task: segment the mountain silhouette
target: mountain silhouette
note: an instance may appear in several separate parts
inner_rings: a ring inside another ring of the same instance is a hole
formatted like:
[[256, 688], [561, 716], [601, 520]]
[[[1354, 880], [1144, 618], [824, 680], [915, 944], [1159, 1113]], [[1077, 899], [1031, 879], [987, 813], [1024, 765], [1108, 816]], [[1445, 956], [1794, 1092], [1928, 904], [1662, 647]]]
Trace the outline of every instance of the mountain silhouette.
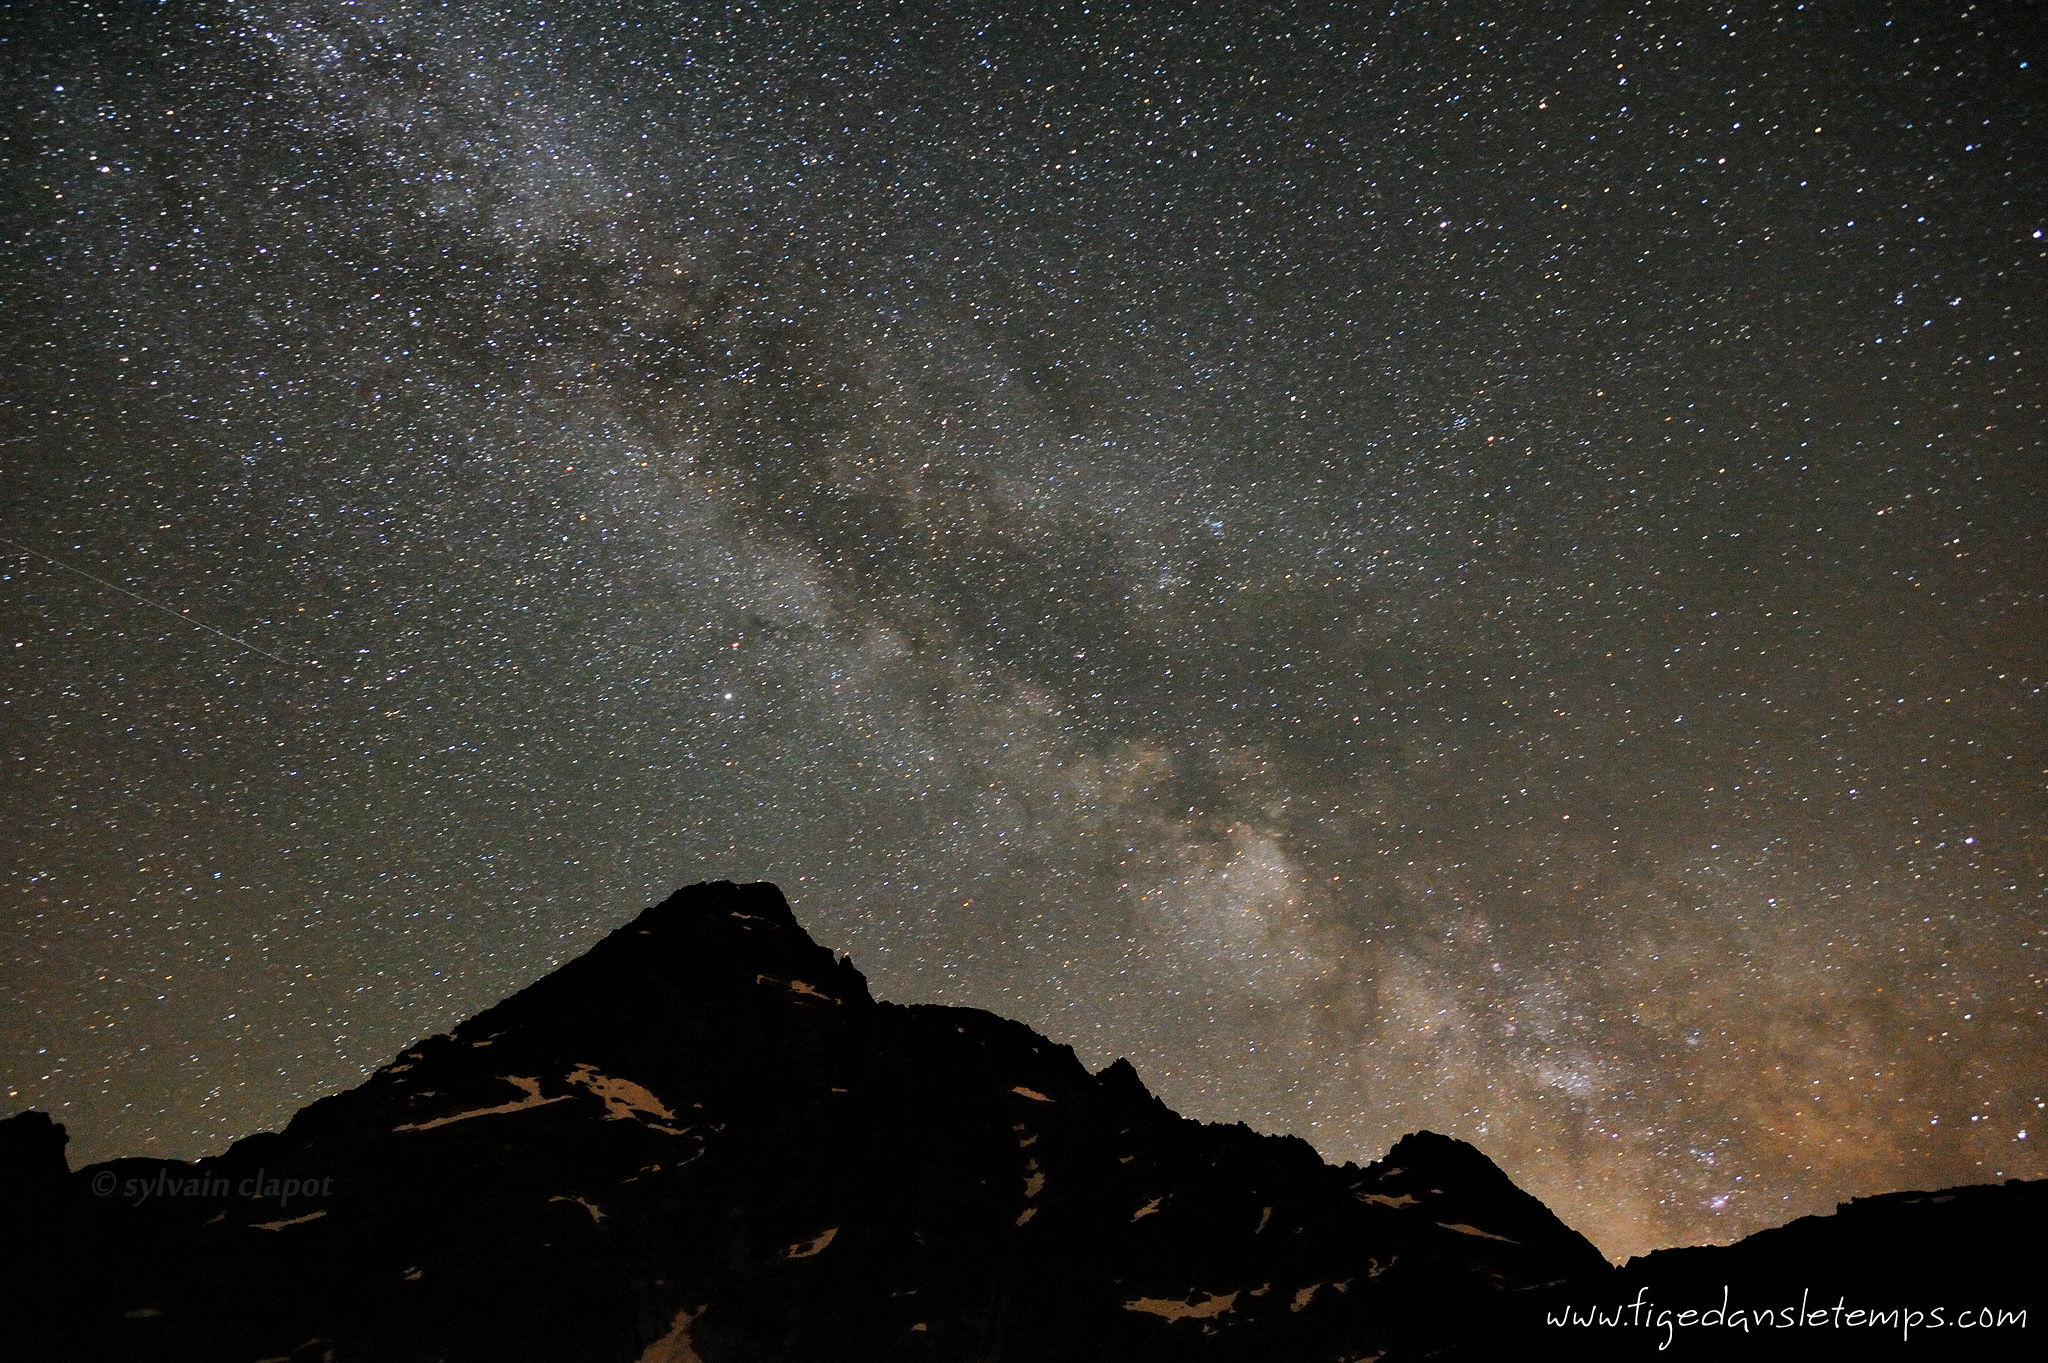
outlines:
[[[1709, 1357], [1660, 1351], [1642, 1326], [1547, 1324], [1545, 1312], [1608, 1309], [1644, 1283], [1671, 1302], [1734, 1273], [1776, 1291], [1784, 1269], [1830, 1255], [1828, 1222], [1857, 1221], [1849, 1235], [1872, 1254], [1939, 1221], [1960, 1241], [2039, 1225], [2042, 1183], [1885, 1201], [1718, 1249], [1665, 1252], [1618, 1269], [1471, 1146], [1427, 1131], [1406, 1136], [1376, 1164], [1330, 1166], [1302, 1140], [1180, 1118], [1150, 1094], [1127, 1061], [1091, 1074], [1069, 1049], [982, 1010], [875, 1002], [854, 965], [811, 942], [775, 886], [719, 883], [688, 887], [512, 998], [406, 1051], [355, 1089], [311, 1103], [285, 1126], [194, 1162], [125, 1158], [69, 1172], [62, 1128], [34, 1111], [0, 1123], [0, 1197], [18, 1270], [8, 1278], [8, 1332], [31, 1358], [108, 1360], [443, 1360], [652, 1363], [830, 1360], [1303, 1360], [1580, 1356]], [[1950, 1245], [1949, 1266], [1976, 1261]]]

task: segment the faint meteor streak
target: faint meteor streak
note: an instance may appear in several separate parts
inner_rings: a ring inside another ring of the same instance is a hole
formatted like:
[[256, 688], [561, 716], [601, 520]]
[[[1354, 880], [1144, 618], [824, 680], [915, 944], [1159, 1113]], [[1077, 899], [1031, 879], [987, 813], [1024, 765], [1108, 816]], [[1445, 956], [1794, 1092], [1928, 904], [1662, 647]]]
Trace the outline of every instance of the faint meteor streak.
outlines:
[[[296, 669], [302, 665], [180, 611], [140, 595], [116, 583], [1, 535], [0, 543], [115, 591], [141, 604], [230, 641], [244, 648]], [[316, 660], [308, 660], [304, 665], [321, 666]]]

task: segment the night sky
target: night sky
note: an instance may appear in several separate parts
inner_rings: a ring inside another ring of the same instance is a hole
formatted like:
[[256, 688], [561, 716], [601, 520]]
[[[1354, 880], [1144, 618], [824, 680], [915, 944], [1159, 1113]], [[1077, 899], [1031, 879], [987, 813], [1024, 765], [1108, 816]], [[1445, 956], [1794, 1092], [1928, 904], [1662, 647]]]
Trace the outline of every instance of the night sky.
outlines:
[[850, 952], [883, 998], [980, 1006], [1028, 1021], [1098, 1066], [1122, 1054], [1181, 1112], [1306, 1136], [1330, 1159], [1369, 1159], [1422, 1126], [1472, 1141], [1610, 1254], [1739, 1235], [1860, 1193], [2048, 1174], [2048, 723], [2048, 325], [2048, 26], [2025, 4], [1387, 4], [1371, 7], [520, 4], [43, 4], [1, 8], [0, 713], [6, 928], [0, 994], [7, 1099], [68, 1123], [73, 1161], [217, 1151], [527, 983], [688, 881], [774, 879], [819, 941]]

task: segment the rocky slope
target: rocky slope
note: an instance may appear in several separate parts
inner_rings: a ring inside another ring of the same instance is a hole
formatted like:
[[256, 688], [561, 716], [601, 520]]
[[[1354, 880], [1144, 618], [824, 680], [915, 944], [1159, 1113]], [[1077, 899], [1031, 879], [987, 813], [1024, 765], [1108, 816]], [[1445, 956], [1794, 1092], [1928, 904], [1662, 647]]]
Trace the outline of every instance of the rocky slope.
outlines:
[[1518, 1291], [1606, 1269], [1597, 1251], [1468, 1145], [1425, 1133], [1407, 1137], [1377, 1165], [1329, 1167], [1303, 1141], [1183, 1120], [1150, 1096], [1127, 1063], [1091, 1075], [1068, 1049], [983, 1011], [877, 1004], [857, 969], [811, 942], [774, 886], [714, 884], [686, 889], [515, 997], [403, 1054], [357, 1089], [309, 1105], [280, 1133], [255, 1136], [196, 1164], [125, 1159], [65, 1174], [60, 1129], [33, 1115], [6, 1122], [12, 1201], [44, 1248], [24, 1311], [44, 1322], [43, 1356], [106, 1359], [568, 1360], [973, 1359], [1345, 1359], [1421, 1355], [1487, 1321]]
[[[1330, 1167], [1302, 1141], [1184, 1120], [1155, 1100], [1125, 1062], [1091, 1075], [1068, 1049], [983, 1011], [876, 1003], [853, 965], [810, 942], [773, 885], [687, 888], [515, 997], [404, 1053], [356, 1089], [309, 1105], [287, 1127], [194, 1163], [124, 1159], [69, 1172], [62, 1128], [35, 1112], [0, 1123], [0, 1237], [11, 1249], [0, 1330], [20, 1358], [98, 1360], [708, 1363], [876, 1359], [1048, 1363], [1499, 1358], [2023, 1357], [2048, 1322], [1971, 1331], [1777, 1324], [1780, 1307], [1808, 1306], [2039, 1306], [2045, 1183], [1866, 1199], [1725, 1248], [1664, 1251], [1617, 1269], [1469, 1145], [1425, 1132], [1406, 1137], [1378, 1164]], [[1724, 1288], [1741, 1308], [1773, 1315], [1742, 1330], [1674, 1317], [1719, 1305]]]

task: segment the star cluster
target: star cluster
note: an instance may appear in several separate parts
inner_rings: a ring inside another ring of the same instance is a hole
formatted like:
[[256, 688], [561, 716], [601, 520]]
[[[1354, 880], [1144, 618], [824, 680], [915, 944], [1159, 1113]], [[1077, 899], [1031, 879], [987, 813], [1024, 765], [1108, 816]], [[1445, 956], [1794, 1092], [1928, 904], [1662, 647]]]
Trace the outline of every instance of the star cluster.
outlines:
[[977, 1005], [1027, 1020], [1099, 1065], [1119, 1055], [1189, 1115], [1300, 1133], [1331, 1158], [1371, 1158], [1419, 1126], [1471, 1140], [1611, 1254], [1738, 1235], [1859, 1193], [2048, 1173], [2042, 1161], [2048, 482], [2040, 390], [2048, 295], [2040, 29], [2000, 6], [1390, 4], [1385, 7], [511, 4], [24, 6], [6, 14], [0, 441], [0, 812], [7, 830], [4, 1051], [9, 1102], [56, 1112], [81, 1159], [217, 1150], [533, 979], [684, 881], [769, 878], [891, 998]]

